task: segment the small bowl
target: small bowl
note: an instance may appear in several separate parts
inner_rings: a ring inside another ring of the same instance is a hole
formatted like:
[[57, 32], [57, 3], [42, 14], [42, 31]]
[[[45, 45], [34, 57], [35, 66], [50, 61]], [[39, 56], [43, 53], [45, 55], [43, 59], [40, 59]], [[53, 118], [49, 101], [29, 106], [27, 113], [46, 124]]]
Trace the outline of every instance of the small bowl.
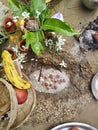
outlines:
[[96, 73], [92, 80], [91, 87], [92, 92], [95, 98], [98, 100], [98, 73]]
[[25, 49], [25, 44], [26, 44], [25, 40], [22, 40], [18, 42], [18, 47], [21, 52], [26, 53], [30, 50], [30, 47], [26, 48]]
[[15, 31], [17, 29], [16, 25], [13, 20], [12, 18], [8, 17], [6, 17], [4, 21], [4, 27], [6, 31], [10, 33]]

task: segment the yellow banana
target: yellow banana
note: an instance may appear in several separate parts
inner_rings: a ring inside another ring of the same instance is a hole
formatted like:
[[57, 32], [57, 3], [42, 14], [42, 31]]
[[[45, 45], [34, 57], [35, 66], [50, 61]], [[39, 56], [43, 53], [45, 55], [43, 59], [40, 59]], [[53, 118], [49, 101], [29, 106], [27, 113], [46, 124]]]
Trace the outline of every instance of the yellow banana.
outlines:
[[21, 89], [27, 89], [31, 87], [31, 83], [30, 85], [29, 81], [27, 81], [22, 78], [21, 78], [16, 69], [13, 61], [11, 57], [11, 54], [6, 50], [5, 49], [2, 53], [2, 62], [4, 69], [5, 72], [8, 79], [12, 84], [13, 85], [18, 88]]

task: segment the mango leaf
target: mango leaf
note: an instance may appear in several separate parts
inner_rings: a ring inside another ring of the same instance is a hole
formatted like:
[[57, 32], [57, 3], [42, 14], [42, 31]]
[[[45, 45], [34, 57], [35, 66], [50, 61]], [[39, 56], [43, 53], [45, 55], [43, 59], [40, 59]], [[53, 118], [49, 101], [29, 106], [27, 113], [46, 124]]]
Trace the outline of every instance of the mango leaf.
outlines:
[[10, 9], [13, 13], [14, 14], [17, 16], [21, 16], [21, 15], [23, 11], [27, 11], [28, 9], [28, 7], [23, 4], [22, 3], [17, 1], [18, 0], [8, 0], [8, 2]]
[[42, 29], [45, 31], [52, 31], [63, 34], [67, 36], [72, 36], [78, 34], [80, 34], [72, 28], [67, 22], [62, 22], [61, 20], [54, 18], [47, 18], [44, 22], [43, 26], [42, 24]]
[[42, 50], [44, 50], [44, 47], [41, 42], [36, 42], [33, 44], [31, 44], [31, 47], [33, 51], [36, 55], [40, 55]]
[[40, 19], [40, 24], [42, 25], [45, 19], [50, 17], [51, 13], [50, 9], [46, 9], [47, 10], [43, 10], [41, 13], [39, 17]]
[[31, 46], [31, 48], [36, 55], [40, 55], [42, 50], [44, 50], [43, 38], [41, 32], [31, 32], [27, 31], [24, 37], [26, 41], [26, 46], [27, 48], [30, 44]]
[[42, 11], [46, 9], [46, 5], [45, 0], [31, 0], [30, 7], [30, 11], [31, 15], [35, 17], [36, 13], [37, 12], [41, 13]]

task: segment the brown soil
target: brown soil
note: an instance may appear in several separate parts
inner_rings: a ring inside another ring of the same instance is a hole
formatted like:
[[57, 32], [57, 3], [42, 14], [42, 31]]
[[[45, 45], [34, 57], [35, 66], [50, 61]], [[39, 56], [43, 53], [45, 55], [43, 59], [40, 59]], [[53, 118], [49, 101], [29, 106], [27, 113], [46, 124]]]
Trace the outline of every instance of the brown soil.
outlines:
[[[91, 90], [90, 89], [90, 85], [93, 74], [91, 70], [91, 69], [90, 65], [86, 59], [84, 54], [82, 54], [78, 46], [77, 42], [76, 41], [76, 45], [72, 47], [70, 44], [66, 44], [64, 47], [63, 52], [59, 53], [52, 52], [46, 51], [43, 54], [38, 60], [35, 64], [32, 61], [28, 63], [24, 64], [24, 72], [29, 76], [33, 71], [42, 66], [43, 68], [47, 66], [48, 67], [53, 67], [62, 71], [62, 70], [59, 65], [60, 64], [62, 59], [67, 63], [67, 67], [63, 69], [66, 72], [70, 75], [70, 84], [67, 89], [66, 91], [66, 89], [56, 94], [49, 94], [41, 93], [36, 91], [37, 98], [37, 102], [35, 110], [33, 111], [31, 116], [29, 120], [28, 121], [31, 125], [35, 127], [44, 124], [52, 124], [48, 126], [51, 127], [57, 124], [70, 121], [76, 121], [76, 118], [81, 111], [83, 110], [86, 105], [93, 101], [94, 101]], [[76, 39], [72, 38], [69, 39], [74, 41]], [[74, 52], [70, 51], [67, 50], [74, 50]], [[67, 38], [67, 43], [69, 42]], [[28, 70], [26, 69], [29, 68]]]

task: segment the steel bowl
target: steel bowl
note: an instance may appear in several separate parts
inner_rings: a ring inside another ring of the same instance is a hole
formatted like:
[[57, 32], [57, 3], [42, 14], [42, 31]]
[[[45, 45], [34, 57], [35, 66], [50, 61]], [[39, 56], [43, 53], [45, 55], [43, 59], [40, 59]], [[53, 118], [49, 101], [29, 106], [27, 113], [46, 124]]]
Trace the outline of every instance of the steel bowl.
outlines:
[[72, 127], [76, 127], [80, 130], [98, 130], [98, 129], [88, 124], [77, 122], [67, 122], [69, 123], [65, 123], [57, 126], [51, 129], [52, 130], [70, 130]]
[[98, 100], [98, 84], [97, 86], [98, 82], [98, 73], [96, 73], [92, 80], [91, 87], [92, 92], [94, 97]]

